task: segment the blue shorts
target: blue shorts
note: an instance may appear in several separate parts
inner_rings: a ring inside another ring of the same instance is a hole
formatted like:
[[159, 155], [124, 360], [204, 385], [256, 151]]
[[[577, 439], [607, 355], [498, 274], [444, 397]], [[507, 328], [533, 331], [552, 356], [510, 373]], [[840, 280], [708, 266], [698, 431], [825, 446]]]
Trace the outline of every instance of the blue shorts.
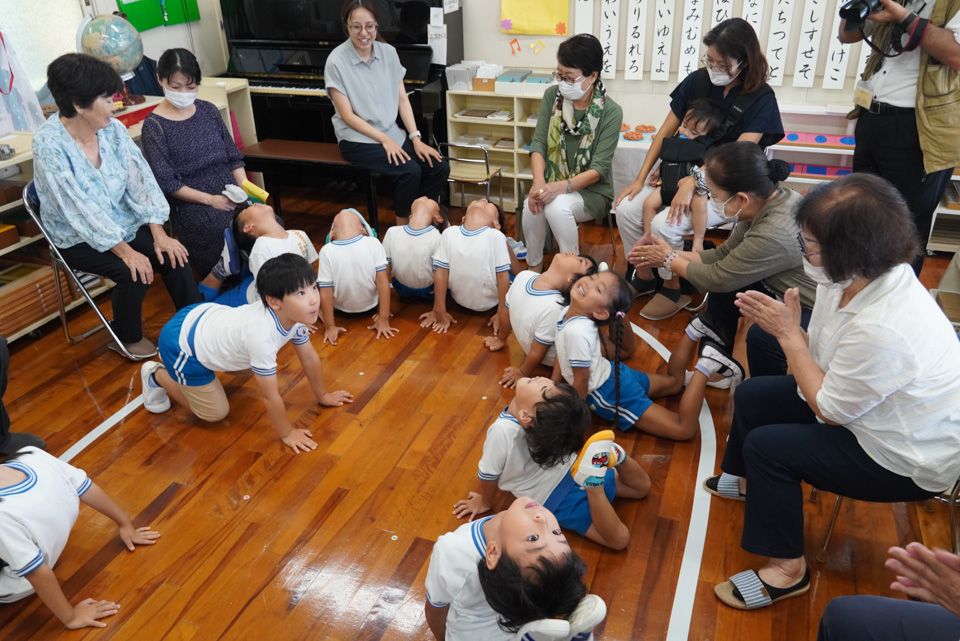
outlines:
[[254, 282], [254, 278], [251, 273], [241, 280], [240, 284], [230, 289], [222, 290], [210, 301], [219, 304], [231, 307], [239, 307], [248, 304], [247, 293], [250, 284]]
[[[573, 530], [584, 536], [592, 524], [592, 520], [586, 491], [575, 482], [572, 476], [569, 472], [553, 491], [544, 506], [556, 516], [561, 527]], [[614, 469], [609, 469], [605, 475], [604, 490], [608, 500], [612, 503], [616, 495], [616, 475]]]
[[[620, 362], [619, 366], [620, 370], [620, 417], [619, 427], [624, 431], [633, 427], [643, 413], [653, 404], [647, 395], [650, 387], [650, 380], [646, 374], [632, 369]], [[615, 419], [616, 399], [616, 386], [614, 374], [611, 370], [611, 375], [599, 388], [588, 394], [587, 401], [590, 408], [600, 417], [611, 421]]]
[[423, 288], [417, 288], [409, 287], [399, 282], [396, 278], [392, 278], [392, 283], [393, 289], [397, 292], [399, 296], [407, 298], [419, 298], [433, 301], [434, 297], [434, 288], [433, 284]]
[[193, 387], [205, 385], [213, 381], [216, 374], [202, 365], [194, 356], [195, 352], [194, 342], [196, 326], [200, 319], [189, 329], [188, 340], [190, 354], [185, 353], [180, 349], [179, 339], [183, 323], [187, 316], [197, 305], [190, 305], [179, 310], [175, 315], [162, 329], [159, 340], [159, 351], [161, 359], [169, 375], [179, 384]]

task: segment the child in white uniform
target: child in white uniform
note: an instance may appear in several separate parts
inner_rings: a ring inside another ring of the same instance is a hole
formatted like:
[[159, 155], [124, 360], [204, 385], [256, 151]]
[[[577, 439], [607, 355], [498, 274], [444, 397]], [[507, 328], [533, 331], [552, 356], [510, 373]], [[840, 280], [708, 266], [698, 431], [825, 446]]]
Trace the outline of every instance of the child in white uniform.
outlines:
[[496, 334], [499, 327], [499, 312], [503, 305], [509, 286], [510, 258], [505, 236], [500, 232], [499, 213], [496, 206], [483, 199], [471, 203], [467, 208], [461, 226], [452, 226], [443, 232], [438, 250], [434, 257], [435, 281], [434, 309], [420, 316], [422, 327], [432, 327], [437, 333], [444, 333], [455, 320], [446, 310], [446, 297], [448, 289], [454, 300], [465, 308], [481, 312], [497, 307], [497, 314], [490, 320]]
[[434, 288], [433, 257], [440, 243], [441, 233], [435, 226], [444, 222], [440, 212], [439, 205], [428, 197], [421, 197], [413, 202], [408, 225], [390, 227], [384, 236], [383, 245], [392, 278], [391, 283], [395, 291], [402, 297], [420, 298], [433, 300]]
[[134, 528], [130, 519], [102, 489], [91, 481], [84, 472], [32, 446], [27, 446], [0, 464], [0, 603], [11, 603], [27, 597], [35, 592], [67, 628], [106, 627], [99, 619], [116, 614], [119, 604], [87, 598], [72, 606], [64, 595], [53, 569], [65, 547], [70, 533], [79, 515], [79, 503], [83, 502], [112, 519], [118, 525], [120, 537], [126, 548], [132, 551], [136, 545], [152, 545], [160, 535], [148, 527]]
[[391, 338], [398, 330], [390, 326], [390, 290], [387, 269], [387, 258], [382, 244], [370, 234], [361, 216], [354, 210], [343, 210], [335, 216], [328, 243], [322, 247], [319, 254], [318, 277], [321, 299], [321, 319], [325, 326], [324, 341], [336, 346], [338, 338], [346, 329], [335, 325], [334, 310], [349, 313], [363, 313], [378, 307], [378, 311], [374, 316], [374, 325], [368, 329], [374, 329], [379, 337]]
[[[519, 497], [507, 510], [465, 525], [438, 538], [432, 553], [426, 578], [425, 618], [437, 641], [509, 641], [520, 627], [531, 621], [554, 618], [568, 618], [586, 593], [582, 578], [586, 568], [581, 558], [571, 550], [554, 515], [529, 497]], [[498, 625], [498, 613], [503, 626]]]
[[[488, 429], [479, 466], [480, 492], [470, 492], [468, 498], [455, 503], [454, 513], [458, 518], [473, 517], [490, 509], [498, 488], [518, 496], [528, 496], [541, 503], [556, 516], [561, 525], [605, 546], [621, 550], [629, 543], [630, 533], [611, 506], [615, 496], [640, 499], [649, 493], [650, 479], [641, 466], [612, 441], [612, 432], [607, 431], [602, 438], [593, 437], [584, 448], [584, 435], [590, 424], [590, 410], [568, 383], [555, 383], [545, 378], [521, 378], [517, 383], [515, 397]], [[577, 453], [582, 450], [593, 455], [602, 450], [603, 469], [581, 476]], [[601, 478], [586, 483], [594, 475]]]
[[159, 348], [162, 362], [146, 362], [141, 371], [145, 408], [154, 414], [170, 410], [170, 397], [189, 409], [200, 419], [210, 422], [222, 420], [229, 412], [229, 401], [215, 373], [252, 370], [269, 416], [282, 441], [296, 452], [317, 449], [310, 430], [294, 428], [287, 418], [284, 403], [278, 391], [276, 356], [279, 348], [291, 341], [317, 400], [322, 406], [339, 406], [352, 401], [353, 396], [344, 390], [327, 393], [319, 357], [311, 344], [306, 326], [316, 323], [320, 299], [312, 267], [300, 255], [284, 254], [269, 260], [262, 266], [256, 282], [261, 301], [236, 308], [205, 302], [182, 309], [162, 328]]
[[590, 256], [570, 253], [560, 253], [554, 256], [549, 267], [542, 274], [529, 270], [523, 271], [518, 274], [509, 288], [499, 320], [499, 333], [484, 339], [484, 345], [492, 352], [503, 348], [509, 335], [513, 332], [526, 357], [519, 367], [510, 366], [505, 369], [499, 383], [511, 389], [521, 377], [531, 376], [539, 363], [552, 368], [555, 354], [554, 341], [556, 330], [556, 321], [563, 299], [562, 291], [568, 288], [577, 276], [593, 273], [597, 268], [597, 262]]

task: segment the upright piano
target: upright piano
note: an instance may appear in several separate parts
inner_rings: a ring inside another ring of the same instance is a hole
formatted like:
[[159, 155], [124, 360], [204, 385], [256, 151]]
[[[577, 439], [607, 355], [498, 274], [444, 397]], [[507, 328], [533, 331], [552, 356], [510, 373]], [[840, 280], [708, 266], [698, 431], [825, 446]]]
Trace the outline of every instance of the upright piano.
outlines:
[[[334, 48], [347, 39], [340, 16], [343, 0], [220, 0], [230, 58], [226, 76], [248, 78], [258, 137], [335, 143], [332, 119], [334, 108], [324, 89], [323, 73], [327, 58]], [[440, 7], [442, 0], [375, 0], [379, 14], [379, 35], [395, 47], [406, 72], [404, 81], [420, 129], [429, 141], [431, 134], [441, 141], [445, 140], [445, 66], [462, 59], [462, 9], [443, 15], [447, 26], [447, 54], [440, 64], [433, 64], [433, 51], [426, 38], [431, 7]]]

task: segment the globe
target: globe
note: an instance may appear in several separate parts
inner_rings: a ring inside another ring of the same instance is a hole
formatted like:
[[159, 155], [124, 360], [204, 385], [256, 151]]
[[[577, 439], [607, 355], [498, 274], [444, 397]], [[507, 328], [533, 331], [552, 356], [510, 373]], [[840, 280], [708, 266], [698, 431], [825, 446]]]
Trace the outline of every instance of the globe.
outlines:
[[107, 63], [122, 76], [129, 76], [140, 63], [143, 55], [143, 45], [139, 33], [131, 23], [118, 16], [105, 14], [96, 16], [81, 25], [78, 35], [79, 50]]

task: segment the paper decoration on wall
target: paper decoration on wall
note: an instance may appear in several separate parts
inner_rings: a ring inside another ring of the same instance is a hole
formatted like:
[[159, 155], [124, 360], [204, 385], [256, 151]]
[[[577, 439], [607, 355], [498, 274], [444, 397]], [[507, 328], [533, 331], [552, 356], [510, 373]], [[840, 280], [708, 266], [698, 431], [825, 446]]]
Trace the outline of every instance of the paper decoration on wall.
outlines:
[[654, 36], [652, 49], [651, 72], [651, 78], [655, 80], [670, 81], [670, 66], [672, 51], [674, 16], [674, 0], [655, 0], [655, 13]]
[[601, 74], [601, 78], [615, 78], [618, 51], [619, 21], [619, 14], [620, 0], [601, 0], [601, 26], [599, 39], [603, 47], [603, 68]]
[[516, 38], [510, 41], [511, 54], [516, 54], [521, 48], [519, 41]]
[[796, 48], [797, 54], [793, 76], [793, 87], [812, 87], [814, 82], [822, 37], [824, 31], [826, 0], [805, 0], [804, 4], [799, 41]]
[[535, 43], [531, 44], [530, 47], [534, 52], [536, 54], [540, 53], [545, 47], [545, 45], [542, 40], [538, 39]]
[[822, 87], [826, 89], [842, 89], [845, 84], [848, 65], [851, 54], [851, 46], [841, 43], [836, 36], [839, 32], [841, 20], [839, 12], [835, 12], [832, 25], [828, 35], [830, 43], [827, 55]]
[[[710, 25], [711, 29], [721, 22], [730, 18], [734, 17], [733, 6], [733, 0], [714, 0], [711, 14], [712, 18]], [[745, 4], [749, 0], [744, 0]]]
[[584, 33], [593, 34], [594, 30], [594, 0], [575, 0], [574, 15], [574, 33], [579, 34]]
[[624, 67], [624, 79], [634, 79], [638, 80], [643, 78], [646, 28], [648, 0], [629, 0], [628, 13], [626, 17], [626, 53]]
[[117, 0], [118, 10], [128, 15], [127, 19], [137, 30], [141, 32], [161, 26], [166, 26], [200, 20], [197, 0], [167, 0], [163, 2], [156, 0]]
[[772, 86], [782, 86], [787, 54], [789, 50], [793, 22], [792, 17], [794, 6], [794, 0], [772, 0], [772, 12], [770, 24], [768, 28], [769, 33], [766, 51], [766, 57], [771, 71], [767, 82]]
[[761, 33], [761, 26], [764, 14], [764, 8], [767, 0], [743, 0], [742, 11], [742, 18], [751, 24], [757, 34]]
[[565, 26], [569, 19], [569, 5], [568, 0], [501, 0], [501, 31], [505, 33], [539, 35], [558, 35], [558, 29], [561, 23]]
[[703, 0], [685, 0], [682, 28], [680, 35], [681, 43], [678, 73], [681, 80], [699, 67], [701, 32], [703, 24]]

